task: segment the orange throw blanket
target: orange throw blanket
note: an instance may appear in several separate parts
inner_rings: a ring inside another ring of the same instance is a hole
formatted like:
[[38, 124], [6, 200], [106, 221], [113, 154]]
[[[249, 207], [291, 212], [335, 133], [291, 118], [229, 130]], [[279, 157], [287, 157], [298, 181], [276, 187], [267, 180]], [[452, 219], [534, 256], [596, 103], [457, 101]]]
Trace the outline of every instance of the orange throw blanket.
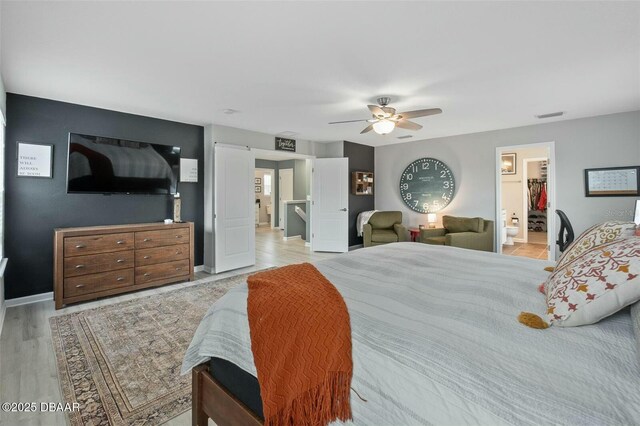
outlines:
[[351, 419], [350, 386], [353, 371], [350, 320], [346, 305], [336, 288], [311, 264], [305, 262], [255, 274], [248, 278], [248, 313], [252, 350], [262, 397], [265, 425], [325, 425], [331, 421]]

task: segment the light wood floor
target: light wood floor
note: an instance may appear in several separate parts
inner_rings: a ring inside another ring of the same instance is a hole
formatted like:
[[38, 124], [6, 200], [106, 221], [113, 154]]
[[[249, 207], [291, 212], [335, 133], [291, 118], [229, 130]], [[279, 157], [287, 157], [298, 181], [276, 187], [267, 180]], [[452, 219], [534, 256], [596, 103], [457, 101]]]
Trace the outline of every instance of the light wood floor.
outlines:
[[511, 246], [507, 245], [502, 245], [502, 254], [509, 255], [518, 256], [544, 260], [548, 259], [548, 253], [546, 244], [523, 243], [514, 242], [514, 245]]
[[[98, 307], [153, 294], [158, 294], [192, 285], [194, 283], [182, 283], [76, 305], [55, 311], [53, 301], [48, 301], [8, 308], [0, 341], [0, 402], [56, 402], [63, 402], [60, 393], [48, 319], [53, 316]], [[215, 277], [221, 278], [262, 269], [267, 267], [319, 260], [336, 256], [332, 253], [312, 253], [302, 240], [282, 241], [282, 231], [262, 227], [256, 229], [256, 265], [246, 268], [219, 274]], [[0, 425], [66, 425], [66, 416], [62, 413], [0, 413]], [[173, 419], [165, 424], [174, 426], [191, 424], [191, 411]], [[195, 278], [202, 278], [211, 276], [200, 271]]]

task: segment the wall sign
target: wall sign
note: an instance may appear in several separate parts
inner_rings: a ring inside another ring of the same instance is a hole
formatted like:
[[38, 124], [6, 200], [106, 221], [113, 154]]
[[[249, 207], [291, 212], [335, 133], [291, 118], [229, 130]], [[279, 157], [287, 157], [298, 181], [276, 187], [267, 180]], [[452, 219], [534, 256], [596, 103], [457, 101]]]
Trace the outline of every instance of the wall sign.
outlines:
[[640, 166], [631, 166], [629, 167], [618, 167], [590, 169], [585, 169], [585, 196], [589, 197], [608, 196], [640, 196]]
[[275, 140], [275, 149], [278, 150], [288, 151], [292, 152], [296, 152], [296, 140], [294, 139], [290, 139], [278, 137], [276, 137]]
[[17, 177], [24, 177], [52, 178], [53, 158], [53, 144], [38, 144], [18, 142], [17, 157]]
[[180, 182], [198, 182], [198, 163], [197, 159], [181, 158], [180, 161]]
[[436, 212], [447, 206], [454, 197], [455, 187], [455, 181], [452, 173], [446, 164], [439, 160], [432, 158], [422, 158], [410, 163], [403, 172], [400, 179], [400, 194], [403, 201], [408, 207], [417, 212], [422, 213], [429, 213]]

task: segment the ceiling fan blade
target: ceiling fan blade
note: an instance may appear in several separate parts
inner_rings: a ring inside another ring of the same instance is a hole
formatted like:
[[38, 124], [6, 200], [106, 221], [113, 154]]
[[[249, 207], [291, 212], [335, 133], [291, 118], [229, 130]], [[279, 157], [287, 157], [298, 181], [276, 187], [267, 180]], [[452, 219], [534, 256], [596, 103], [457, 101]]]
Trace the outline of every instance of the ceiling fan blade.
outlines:
[[396, 127], [416, 131], [422, 129], [423, 127], [422, 125], [403, 119], [396, 123]]
[[395, 108], [389, 107], [381, 107], [382, 111], [387, 114], [388, 117], [395, 115], [396, 112]]
[[373, 115], [377, 117], [385, 117], [386, 115], [385, 111], [380, 107], [375, 105], [369, 105], [367, 106]]
[[402, 116], [403, 120], [404, 119], [414, 118], [428, 116], [442, 113], [442, 110], [439, 108], [434, 108], [430, 109], [426, 109], [402, 112], [398, 114]]
[[372, 130], [373, 130], [373, 124], [371, 124], [368, 126], [359, 133], [363, 134], [366, 133]]
[[346, 123], [359, 122], [368, 121], [368, 119], [361, 119], [357, 120], [352, 120], [342, 121], [330, 122], [327, 124], [337, 124]]

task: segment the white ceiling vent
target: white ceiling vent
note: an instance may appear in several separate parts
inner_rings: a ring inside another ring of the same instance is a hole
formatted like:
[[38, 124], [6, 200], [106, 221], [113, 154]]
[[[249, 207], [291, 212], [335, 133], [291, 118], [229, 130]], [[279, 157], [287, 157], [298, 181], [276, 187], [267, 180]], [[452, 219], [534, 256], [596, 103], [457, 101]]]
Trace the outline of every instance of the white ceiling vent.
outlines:
[[548, 114], [537, 115], [535, 116], [539, 119], [544, 119], [548, 118], [557, 117], [564, 115], [564, 112], [560, 111], [559, 112], [547, 113]]

